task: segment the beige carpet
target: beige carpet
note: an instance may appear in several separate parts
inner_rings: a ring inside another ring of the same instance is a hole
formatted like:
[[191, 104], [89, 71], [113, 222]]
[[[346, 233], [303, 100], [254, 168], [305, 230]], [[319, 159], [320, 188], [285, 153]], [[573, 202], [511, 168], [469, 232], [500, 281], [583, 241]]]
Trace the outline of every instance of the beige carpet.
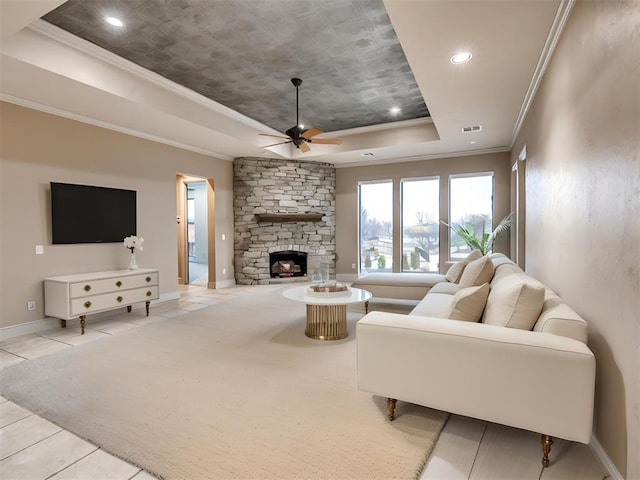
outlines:
[[184, 316], [161, 321], [3, 369], [1, 395], [98, 445], [104, 449], [165, 479], [417, 479], [446, 419], [446, 413], [398, 402], [397, 419], [391, 423], [385, 419], [385, 400], [357, 390], [355, 370], [355, 323], [362, 315], [355, 311], [349, 312], [349, 338], [329, 343], [304, 337], [305, 305], [284, 299], [279, 291], [229, 300]]

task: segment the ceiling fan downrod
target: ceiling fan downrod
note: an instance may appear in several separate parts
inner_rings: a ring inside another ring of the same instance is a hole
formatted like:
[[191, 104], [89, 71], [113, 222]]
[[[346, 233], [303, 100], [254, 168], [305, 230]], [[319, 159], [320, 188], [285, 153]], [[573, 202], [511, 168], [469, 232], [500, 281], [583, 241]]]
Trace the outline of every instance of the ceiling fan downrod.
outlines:
[[300, 78], [295, 77], [291, 79], [292, 84], [295, 86], [296, 90], [296, 125], [299, 131], [301, 131], [299, 120], [299, 94], [298, 87], [301, 85], [302, 81]]

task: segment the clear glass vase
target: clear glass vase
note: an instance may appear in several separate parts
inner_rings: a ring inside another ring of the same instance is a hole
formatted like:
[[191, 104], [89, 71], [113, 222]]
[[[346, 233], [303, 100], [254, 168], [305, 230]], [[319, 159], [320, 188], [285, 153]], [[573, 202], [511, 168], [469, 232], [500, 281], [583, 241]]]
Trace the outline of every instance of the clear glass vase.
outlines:
[[139, 268], [136, 262], [136, 254], [132, 252], [130, 255], [129, 270], [135, 270]]

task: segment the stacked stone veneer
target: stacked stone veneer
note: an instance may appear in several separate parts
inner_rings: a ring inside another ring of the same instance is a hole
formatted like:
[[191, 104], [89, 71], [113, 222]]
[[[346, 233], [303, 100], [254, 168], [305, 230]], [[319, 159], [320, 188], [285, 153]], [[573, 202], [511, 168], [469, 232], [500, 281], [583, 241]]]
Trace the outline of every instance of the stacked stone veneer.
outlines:
[[[308, 274], [311, 275], [315, 267], [321, 263], [329, 263], [330, 275], [335, 276], [335, 168], [331, 164], [311, 162], [242, 157], [234, 160], [234, 206], [235, 224], [234, 247], [235, 279], [238, 284], [266, 284], [271, 282], [269, 259], [269, 253], [284, 250], [294, 250], [308, 252]], [[265, 213], [320, 213], [324, 215], [320, 222], [258, 222], [255, 215]]]

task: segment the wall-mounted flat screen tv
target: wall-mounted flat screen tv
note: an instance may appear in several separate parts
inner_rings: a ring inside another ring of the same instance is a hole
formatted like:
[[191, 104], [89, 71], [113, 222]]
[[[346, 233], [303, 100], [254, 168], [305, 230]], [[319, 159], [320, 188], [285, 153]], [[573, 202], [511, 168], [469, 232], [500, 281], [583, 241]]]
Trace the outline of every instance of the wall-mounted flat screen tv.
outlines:
[[125, 237], [136, 234], [136, 191], [94, 186], [51, 182], [52, 244], [105, 243], [122, 242]]

